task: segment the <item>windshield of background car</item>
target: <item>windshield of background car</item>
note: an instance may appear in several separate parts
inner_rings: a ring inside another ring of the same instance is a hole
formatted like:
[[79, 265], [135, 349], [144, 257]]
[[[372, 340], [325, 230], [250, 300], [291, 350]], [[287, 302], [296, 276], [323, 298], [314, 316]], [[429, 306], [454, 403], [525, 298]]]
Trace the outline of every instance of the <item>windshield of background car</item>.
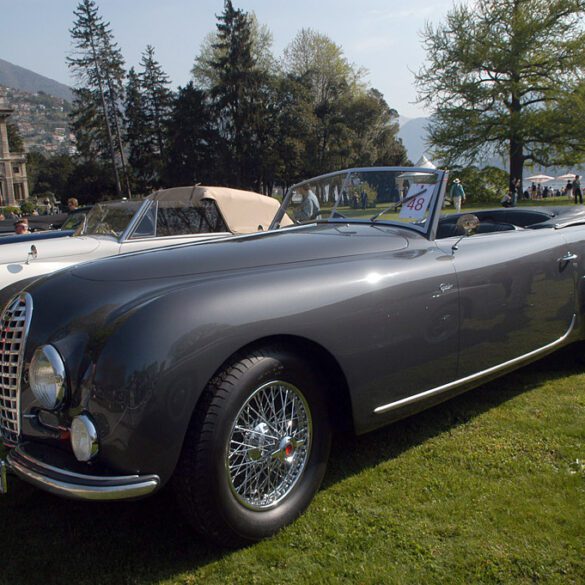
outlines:
[[76, 231], [75, 235], [108, 235], [118, 237], [123, 233], [130, 222], [132, 218], [143, 203], [142, 201], [137, 200], [135, 201], [125, 201], [113, 203], [96, 203], [87, 214], [84, 222]]
[[318, 220], [337, 220], [345, 218], [376, 222], [380, 221], [407, 224], [423, 230], [434, 208], [440, 191], [443, 172], [432, 169], [385, 167], [387, 168], [351, 169], [320, 176], [295, 185], [290, 188], [279, 211], [286, 213], [296, 224]]
[[72, 212], [69, 214], [59, 229], [63, 230], [75, 230], [79, 228], [83, 223], [85, 219], [88, 212], [89, 208], [82, 211], [80, 210]]

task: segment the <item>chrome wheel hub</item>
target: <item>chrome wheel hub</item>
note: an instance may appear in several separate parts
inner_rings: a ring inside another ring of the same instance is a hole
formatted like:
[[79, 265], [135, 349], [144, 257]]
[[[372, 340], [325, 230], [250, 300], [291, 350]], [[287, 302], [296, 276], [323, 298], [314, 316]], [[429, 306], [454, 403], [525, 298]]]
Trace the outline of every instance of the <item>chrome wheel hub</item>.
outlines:
[[251, 509], [259, 510], [273, 507], [290, 493], [305, 469], [310, 453], [312, 438], [312, 422], [308, 404], [299, 389], [288, 383], [274, 380], [256, 389], [246, 401], [237, 415], [228, 440], [226, 455], [226, 466], [232, 493], [241, 504]]

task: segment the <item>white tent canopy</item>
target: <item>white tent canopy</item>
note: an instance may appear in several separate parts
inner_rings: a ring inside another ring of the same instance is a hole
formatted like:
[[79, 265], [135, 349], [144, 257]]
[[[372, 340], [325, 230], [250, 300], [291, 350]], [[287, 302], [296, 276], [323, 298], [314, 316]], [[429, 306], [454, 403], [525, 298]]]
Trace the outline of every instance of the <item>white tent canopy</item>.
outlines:
[[425, 168], [436, 169], [436, 166], [429, 160], [423, 155], [422, 155], [414, 166], [418, 168]]
[[536, 175], [529, 177], [526, 178], [526, 181], [530, 181], [536, 183], [542, 183], [550, 181], [555, 179], [555, 177], [550, 176], [540, 174], [542, 175]]

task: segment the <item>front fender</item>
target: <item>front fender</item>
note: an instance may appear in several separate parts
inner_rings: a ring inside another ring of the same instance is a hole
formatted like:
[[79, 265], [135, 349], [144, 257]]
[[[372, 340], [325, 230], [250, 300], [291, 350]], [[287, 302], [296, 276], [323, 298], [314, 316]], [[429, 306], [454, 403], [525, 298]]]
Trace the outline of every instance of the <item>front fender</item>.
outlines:
[[[111, 329], [95, 358], [91, 383], [81, 389], [80, 405], [95, 416], [101, 440], [101, 455], [109, 464], [126, 472], [157, 473], [165, 483], [174, 470], [191, 416], [205, 387], [226, 361], [240, 349], [259, 339], [277, 335], [290, 335], [315, 341], [311, 332], [325, 327], [330, 318], [319, 294], [294, 294], [300, 270], [314, 272], [314, 286], [326, 286], [331, 290], [327, 275], [319, 276], [320, 268], [315, 266], [282, 271], [275, 279], [274, 274], [228, 275], [170, 291], [134, 308]], [[263, 279], [271, 282], [271, 286], [260, 286]]]

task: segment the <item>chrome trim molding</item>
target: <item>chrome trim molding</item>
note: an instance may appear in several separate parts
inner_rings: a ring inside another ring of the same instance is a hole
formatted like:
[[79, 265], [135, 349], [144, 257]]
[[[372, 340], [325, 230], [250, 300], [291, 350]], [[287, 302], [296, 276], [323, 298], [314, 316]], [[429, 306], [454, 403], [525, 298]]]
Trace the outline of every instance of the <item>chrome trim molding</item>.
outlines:
[[560, 338], [540, 348], [518, 357], [498, 365], [449, 383], [408, 397], [385, 405], [380, 406], [374, 409], [373, 414], [382, 414], [413, 403], [426, 398], [446, 392], [466, 383], [472, 382], [494, 373], [501, 371], [547, 352], [562, 344], [569, 336], [572, 332], [576, 323], [577, 317], [575, 313], [568, 329]]
[[[149, 494], [160, 486], [160, 479], [158, 475], [98, 476], [83, 475], [47, 465], [26, 453], [25, 454], [18, 446], [14, 451], [9, 453], [6, 461], [10, 470], [26, 481], [42, 489], [61, 496], [77, 499], [92, 500], [115, 500], [141, 497]], [[53, 472], [54, 477], [47, 475], [45, 471]]]
[[[147, 213], [151, 207], [157, 203], [149, 199], [145, 199], [135, 212], [129, 223], [118, 239], [119, 244], [127, 241], [131, 241], [131, 237], [133, 232], [143, 218]], [[155, 227], [154, 225], [155, 233], [154, 235], [149, 238], [156, 237], [156, 212], [158, 208], [155, 206]]]

